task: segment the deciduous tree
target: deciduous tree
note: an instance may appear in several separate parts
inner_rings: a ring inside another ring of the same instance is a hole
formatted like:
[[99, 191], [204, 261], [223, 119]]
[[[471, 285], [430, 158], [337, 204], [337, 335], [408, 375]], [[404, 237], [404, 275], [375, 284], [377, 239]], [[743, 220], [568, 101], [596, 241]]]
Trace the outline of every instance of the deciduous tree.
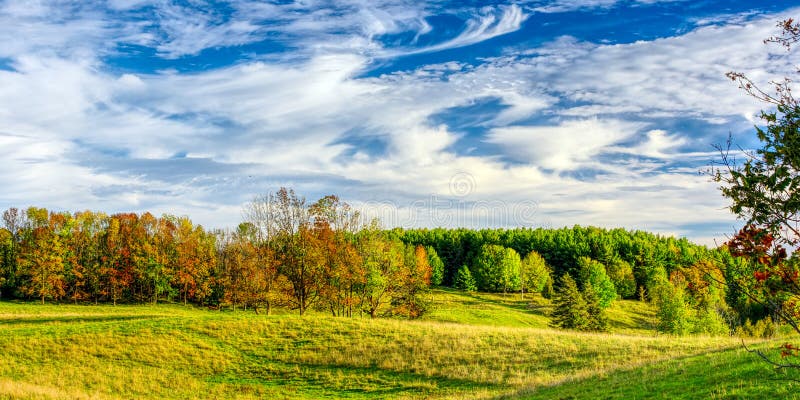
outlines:
[[[746, 226], [727, 244], [734, 256], [747, 258], [753, 268], [754, 285], [735, 288], [751, 300], [764, 305], [779, 319], [800, 332], [800, 310], [797, 306], [800, 302], [800, 262], [796, 251], [790, 257], [785, 247], [796, 250], [800, 242], [800, 104], [792, 93], [792, 79], [788, 77], [781, 81], [772, 81], [773, 90], [765, 89], [743, 73], [731, 71], [727, 76], [735, 81], [746, 93], [767, 104], [769, 108], [760, 115], [763, 125], [756, 127], [756, 134], [761, 146], [754, 151], [745, 151], [742, 161], [730, 153], [730, 140], [727, 148], [720, 147], [722, 155], [721, 166], [712, 169], [713, 179], [719, 183], [722, 194], [731, 201], [731, 211], [746, 221]], [[778, 23], [781, 33], [764, 41], [779, 44], [791, 52], [800, 39], [800, 25], [791, 18]], [[800, 354], [793, 345], [787, 344], [782, 354], [789, 360], [769, 361], [779, 368], [800, 368], [796, 358]]]
[[550, 277], [550, 270], [545, 261], [537, 252], [531, 250], [522, 261], [520, 267], [520, 286], [523, 298], [526, 290], [535, 293], [541, 293]]
[[60, 300], [65, 294], [65, 287], [63, 255], [64, 251], [63, 244], [50, 225], [47, 210], [32, 207], [27, 210], [27, 217], [31, 225], [24, 231], [18, 261], [20, 271], [18, 273], [22, 276], [20, 288], [25, 295], [41, 299], [42, 304], [47, 299]]
[[515, 291], [519, 289], [520, 283], [520, 265], [521, 261], [518, 253], [512, 249], [497, 245], [483, 245], [474, 260], [471, 271], [477, 283], [478, 289], [486, 291], [500, 292]]
[[601, 308], [608, 308], [617, 296], [616, 289], [613, 283], [607, 274], [604, 266], [600, 263], [587, 257], [582, 257], [579, 261], [579, 273], [580, 279], [585, 288], [588, 284], [596, 292]]

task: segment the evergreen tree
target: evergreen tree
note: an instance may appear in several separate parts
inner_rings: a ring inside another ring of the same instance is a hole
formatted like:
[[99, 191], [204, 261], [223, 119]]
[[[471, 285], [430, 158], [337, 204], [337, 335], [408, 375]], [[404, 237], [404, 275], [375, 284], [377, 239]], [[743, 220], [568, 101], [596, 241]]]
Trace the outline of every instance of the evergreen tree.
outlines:
[[608, 321], [596, 291], [589, 282], [585, 286], [582, 294], [586, 303], [587, 311], [590, 318], [587, 330], [596, 331], [607, 331]]
[[541, 292], [543, 297], [547, 299], [551, 299], [555, 296], [555, 291], [553, 285], [553, 278], [551, 275], [547, 280], [544, 287]]
[[569, 329], [584, 330], [589, 330], [592, 324], [586, 301], [580, 292], [574, 279], [568, 274], [564, 274], [561, 278], [559, 287], [553, 300], [554, 309], [551, 314], [551, 326]]
[[466, 265], [462, 265], [462, 267], [458, 270], [454, 279], [454, 284], [455, 288], [466, 291], [471, 292], [477, 289], [475, 280], [472, 275], [469, 269]]

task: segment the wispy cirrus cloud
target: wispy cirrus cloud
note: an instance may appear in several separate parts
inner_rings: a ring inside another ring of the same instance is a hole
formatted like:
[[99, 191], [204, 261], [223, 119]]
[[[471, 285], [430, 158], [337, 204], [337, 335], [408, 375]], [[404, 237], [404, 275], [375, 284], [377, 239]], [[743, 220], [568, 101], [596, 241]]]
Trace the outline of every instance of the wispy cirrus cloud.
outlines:
[[[238, 206], [252, 195], [285, 184], [312, 195], [334, 192], [357, 204], [381, 198], [408, 215], [415, 200], [452, 199], [451, 180], [456, 173], [468, 173], [476, 186], [463, 201], [498, 201], [512, 205], [535, 200], [539, 206], [534, 224], [568, 225], [578, 223], [648, 229], [705, 237], [711, 233], [688, 230], [700, 215], [715, 227], [732, 220], [712, 184], [698, 174], [714, 136], [749, 128], [752, 115], [760, 106], [741, 94], [722, 75], [729, 69], [745, 70], [761, 81], [784, 74], [797, 60], [776, 58], [759, 43], [783, 14], [756, 15], [696, 28], [679, 36], [611, 45], [558, 35], [536, 45], [504, 42], [511, 32], [538, 33], [527, 23], [530, 8], [513, 4], [491, 4], [478, 7], [440, 3], [420, 5], [399, 1], [315, 1], [281, 4], [234, 0], [221, 10], [207, 4], [117, 0], [106, 5], [6, 2], [0, 10], [0, 36], [9, 39], [0, 73], [0, 152], [4, 159], [0, 205], [34, 204], [63, 208], [140, 209], [188, 214], [209, 226], [225, 226], [239, 218]], [[133, 44], [153, 58], [183, 67], [179, 70], [153, 72], [154, 68], [115, 65], [110, 54], [136, 59], [138, 53], [125, 50]], [[481, 43], [494, 38], [503, 52], [461, 60], [436, 53]], [[413, 54], [421, 58], [383, 74], [369, 74], [379, 56]], [[462, 125], [434, 116], [465, 112], [486, 103], [485, 117]], [[206, 66], [205, 52], [220, 48], [241, 50], [243, 54], [222, 65]], [[269, 56], [250, 46], [266, 40], [279, 42], [284, 47]], [[442, 221], [424, 215], [413, 224], [432, 225]], [[17, 37], [14, 29], [38, 34]]]
[[426, 53], [463, 47], [478, 43], [519, 30], [522, 24], [527, 18], [521, 7], [513, 5], [498, 8], [488, 7], [482, 8], [477, 15], [467, 21], [464, 30], [457, 36], [438, 44], [411, 50], [390, 51], [383, 56], [394, 56]]
[[[535, 0], [527, 2], [536, 12], [549, 13], [566, 12], [584, 9], [607, 8], [623, 3], [623, 0], [566, 0], [550, 1]], [[684, 2], [689, 0], [634, 0], [633, 3], [646, 4]]]

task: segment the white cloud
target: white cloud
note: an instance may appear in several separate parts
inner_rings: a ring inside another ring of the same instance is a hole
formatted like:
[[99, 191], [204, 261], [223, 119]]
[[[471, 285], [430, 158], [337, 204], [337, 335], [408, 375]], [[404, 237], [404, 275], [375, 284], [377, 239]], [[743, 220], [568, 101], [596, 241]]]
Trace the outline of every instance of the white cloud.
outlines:
[[399, 51], [390, 51], [386, 55], [394, 56], [401, 54], [416, 54], [432, 52], [462, 47], [474, 44], [519, 30], [522, 24], [528, 17], [518, 5], [510, 5], [496, 10], [491, 7], [484, 7], [477, 16], [467, 21], [465, 29], [457, 36], [442, 43], [414, 50]]
[[91, 189], [97, 185], [124, 184], [132, 182], [121, 177], [97, 173], [90, 168], [82, 167], [67, 161], [69, 153], [78, 150], [70, 142], [51, 139], [41, 139], [34, 137], [0, 133], [0, 157], [3, 161], [3, 172], [0, 176], [0, 185], [3, 189], [2, 203], [11, 206], [21, 206], [45, 204], [61, 209], [85, 208], [89, 205], [97, 205], [102, 203], [91, 194]]
[[579, 166], [584, 162], [589, 161], [611, 146], [631, 137], [642, 127], [638, 124], [614, 120], [589, 119], [585, 120], [566, 121], [556, 126], [514, 126], [492, 129], [487, 138], [488, 142], [500, 145], [505, 148], [507, 152], [533, 165], [560, 171], [573, 169]]
[[[10, 70], [0, 70], [0, 128], [0, 154], [9, 165], [0, 176], [1, 205], [36, 204], [73, 209], [91, 207], [113, 211], [123, 207], [188, 214], [213, 227], [239, 219], [237, 201], [280, 184], [294, 184], [299, 191], [335, 192], [350, 200], [377, 198], [397, 201], [392, 206], [411, 216], [408, 202], [435, 196], [451, 198], [450, 179], [459, 171], [471, 174], [476, 187], [463, 201], [503, 201], [513, 218], [513, 206], [529, 199], [540, 204], [534, 223], [558, 226], [578, 223], [680, 232], [700, 215], [712, 222], [731, 219], [713, 185], [691, 168], [670, 170], [667, 160], [685, 157], [686, 136], [647, 121], [657, 116], [690, 116], [724, 122], [760, 108], [721, 76], [729, 69], [752, 71], [758, 80], [778, 74], [793, 61], [778, 63], [767, 55], [759, 40], [771, 32], [773, 15], [741, 25], [704, 27], [679, 37], [611, 46], [565, 40], [528, 52], [467, 64], [447, 63], [378, 77], [362, 78], [373, 56], [387, 50], [375, 40], [380, 35], [403, 32], [423, 34], [433, 29], [424, 21], [429, 11], [400, 2], [347, 2], [353, 13], [333, 13], [329, 2], [311, 1], [280, 6], [259, 2], [236, 2], [233, 16], [204, 15], [192, 9], [158, 8], [173, 12], [159, 29], [133, 24], [108, 24], [102, 12], [82, 12], [55, 23], [41, 17], [52, 7], [9, 9], [0, 12], [0, 36], [7, 43], [0, 56], [11, 58]], [[303, 48], [301, 57], [248, 62], [200, 72], [159, 74], [117, 72], [99, 62], [119, 41], [145, 44], [167, 57], [180, 57], [218, 46], [230, 46], [260, 40], [271, 32], [259, 22], [277, 18], [281, 41]], [[510, 107], [482, 123], [489, 133], [482, 139], [503, 151], [460, 155], [454, 148], [465, 134], [431, 121], [431, 116], [491, 97]], [[518, 6], [482, 10], [460, 35], [424, 51], [464, 46], [519, 29], [526, 16]], [[218, 175], [191, 170], [174, 179], [133, 168], [181, 155], [208, 159], [222, 167], [245, 163]], [[603, 166], [599, 155], [643, 155], [657, 160], [628, 160], [625, 156]], [[134, 13], [145, 3], [117, 0], [112, 7]], [[558, 173], [586, 169], [603, 171], [592, 179]], [[376, 140], [379, 152], [343, 139]], [[419, 225], [442, 222], [429, 214]], [[128, 162], [123, 168], [112, 165], [121, 158]], [[15, 26], [32, 35], [12, 34]], [[559, 101], [577, 104], [565, 110]]]
[[[565, 12], [583, 9], [602, 8], [609, 8], [623, 2], [620, 0], [567, 0], [547, 1], [533, 0], [531, 5], [536, 12], [546, 13]], [[644, 4], [679, 2], [688, 0], [634, 0], [635, 3]]]
[[797, 55], [782, 58], [774, 57], [783, 51], [763, 46], [761, 39], [773, 33], [773, 22], [777, 17], [768, 15], [746, 24], [703, 27], [681, 36], [626, 44], [589, 46], [568, 41], [561, 41], [542, 55], [522, 60], [515, 70], [534, 79], [548, 81], [549, 89], [577, 102], [588, 103], [566, 111], [567, 114], [635, 112], [643, 116], [691, 116], [700, 117], [752, 115], [763, 106], [744, 95], [723, 75], [728, 71], [735, 70], [745, 71], [754, 79], [765, 84], [768, 80], [791, 73], [800, 60]]
[[676, 149], [688, 142], [685, 138], [672, 135], [665, 131], [661, 130], [651, 130], [646, 133], [646, 140], [633, 147], [621, 150], [634, 154], [648, 157], [664, 159], [670, 158], [676, 156]]
[[158, 8], [157, 14], [159, 18], [157, 28], [164, 36], [156, 47], [159, 53], [168, 58], [176, 58], [186, 55], [195, 55], [205, 49], [241, 45], [260, 40], [263, 36], [258, 34], [261, 29], [248, 20], [225, 20], [209, 10], [200, 10], [169, 3], [166, 5]]

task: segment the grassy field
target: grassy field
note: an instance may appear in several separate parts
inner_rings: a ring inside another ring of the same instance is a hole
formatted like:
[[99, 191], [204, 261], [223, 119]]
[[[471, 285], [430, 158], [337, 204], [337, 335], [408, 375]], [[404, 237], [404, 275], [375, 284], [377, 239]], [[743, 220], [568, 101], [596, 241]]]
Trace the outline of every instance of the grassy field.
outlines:
[[333, 318], [323, 315], [300, 317], [289, 314], [267, 316], [241, 312], [221, 312], [174, 305], [144, 306], [85, 306], [0, 303], [0, 398], [70, 399], [187, 398], [511, 398], [554, 399], [589, 398], [792, 398], [797, 388], [785, 382], [769, 380], [770, 368], [743, 350], [737, 339], [701, 337], [674, 338], [656, 334], [649, 329], [654, 321], [653, 310], [640, 302], [617, 301], [609, 311], [613, 331], [606, 334], [586, 334], [548, 329], [548, 301], [537, 297], [523, 300], [517, 295], [468, 294], [437, 290], [432, 295], [434, 310], [420, 321]]

